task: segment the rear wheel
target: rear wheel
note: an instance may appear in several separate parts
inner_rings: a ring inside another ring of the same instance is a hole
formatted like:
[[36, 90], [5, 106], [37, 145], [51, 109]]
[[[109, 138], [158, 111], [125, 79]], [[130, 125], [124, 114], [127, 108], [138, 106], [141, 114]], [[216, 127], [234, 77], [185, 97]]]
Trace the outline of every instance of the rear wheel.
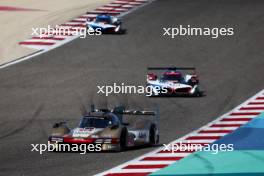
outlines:
[[203, 96], [203, 95], [199, 88], [197, 86], [195, 90], [194, 96], [199, 97]]
[[159, 135], [156, 135], [157, 130], [155, 125], [152, 125], [150, 129], [149, 136], [149, 141], [150, 145], [153, 145], [158, 144], [159, 140]]

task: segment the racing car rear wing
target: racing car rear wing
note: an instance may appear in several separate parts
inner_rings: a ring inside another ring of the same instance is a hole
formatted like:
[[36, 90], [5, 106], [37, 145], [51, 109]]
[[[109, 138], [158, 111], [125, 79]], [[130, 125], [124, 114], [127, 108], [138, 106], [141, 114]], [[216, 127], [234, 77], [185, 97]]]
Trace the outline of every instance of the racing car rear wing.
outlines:
[[160, 117], [159, 110], [157, 107], [155, 111], [139, 110], [125, 110], [125, 107], [123, 106], [118, 106], [112, 109], [96, 109], [94, 105], [92, 105], [91, 108], [91, 112], [102, 112], [104, 113], [111, 112], [115, 114], [120, 118], [121, 122], [123, 122], [123, 115], [141, 115], [147, 117], [152, 117], [157, 126], [158, 129], [159, 127], [159, 119]]
[[159, 121], [160, 117], [158, 107], [157, 110], [153, 111], [139, 110], [124, 110], [120, 112], [116, 111], [116, 107], [114, 110], [113, 108], [113, 113], [115, 113], [121, 120], [123, 123], [123, 115], [135, 116], [140, 115], [138, 116], [143, 116], [149, 118], [151, 118], [154, 123], [156, 124], [157, 128], [159, 128]]
[[151, 70], [196, 70], [196, 68], [194, 67], [149, 67], [146, 69]]
[[115, 114], [130, 115], [154, 115], [152, 116], [157, 115], [157, 112], [155, 111], [148, 111], [132, 110], [122, 110], [122, 111], [114, 109], [95, 109], [91, 112], [111, 112]]
[[111, 112], [115, 114], [126, 115], [150, 115], [154, 116], [159, 114], [158, 110], [156, 111], [138, 110], [125, 110], [125, 107], [121, 106], [116, 107], [113, 109], [96, 109], [93, 104], [91, 107], [91, 112]]
[[155, 115], [158, 113], [155, 111], [145, 111], [131, 110], [126, 110], [122, 112], [122, 114], [129, 115]]

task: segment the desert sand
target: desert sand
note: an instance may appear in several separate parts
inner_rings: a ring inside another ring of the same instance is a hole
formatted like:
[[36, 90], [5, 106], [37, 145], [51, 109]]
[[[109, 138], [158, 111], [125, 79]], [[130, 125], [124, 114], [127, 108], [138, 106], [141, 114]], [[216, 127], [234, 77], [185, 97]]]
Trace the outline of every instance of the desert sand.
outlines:
[[95, 8], [108, 3], [113, 0], [47, 0], [43, 1], [37, 0], [0, 0], [0, 6], [8, 7], [25, 8], [30, 10], [11, 11], [5, 10], [0, 10], [0, 41], [1, 39], [0, 48], [0, 65], [4, 63], [9, 62], [16, 59], [34, 52], [37, 50], [30, 49], [21, 46], [17, 43], [31, 37], [32, 28], [41, 27], [46, 27], [49, 25], [53, 26], [61, 24], [66, 22], [76, 17], [85, 13], [90, 10], [94, 10]]

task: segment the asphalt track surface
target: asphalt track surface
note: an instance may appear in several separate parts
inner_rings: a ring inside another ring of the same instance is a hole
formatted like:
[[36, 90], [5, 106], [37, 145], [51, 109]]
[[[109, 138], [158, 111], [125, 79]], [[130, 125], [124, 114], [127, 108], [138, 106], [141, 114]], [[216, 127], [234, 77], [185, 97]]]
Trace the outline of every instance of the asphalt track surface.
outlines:
[[[264, 87], [263, 75], [264, 71], [264, 22], [264, 1], [258, 0], [159, 0], [125, 17], [125, 25], [128, 30], [127, 35], [108, 35], [76, 40], [61, 47], [22, 63], [0, 70], [0, 157], [0, 175], [20, 175], [29, 176], [42, 175], [92, 175], [110, 168], [154, 149], [152, 148], [141, 148], [119, 153], [91, 153], [84, 155], [76, 153], [45, 153], [41, 156], [36, 152], [31, 152], [31, 143], [46, 143], [52, 124], [58, 121], [67, 121], [72, 126], [77, 123], [81, 114], [80, 109], [81, 104], [88, 104], [92, 102], [103, 106], [107, 101], [109, 105], [124, 103], [128, 104], [132, 107], [150, 107], [159, 106], [161, 113], [160, 129], [161, 133], [161, 143], [167, 143], [203, 125], [229, 110], [248, 98]], [[142, 95], [112, 96], [105, 98], [96, 94], [96, 85], [111, 84], [115, 82], [140, 85], [145, 85], [146, 66], [169, 66], [167, 65], [186, 66], [195, 66], [198, 70], [203, 88], [206, 90], [206, 96], [201, 98], [147, 98]], [[162, 36], [162, 27], [173, 27], [180, 24], [185, 25], [189, 24], [200, 27], [219, 27], [223, 26], [235, 28], [235, 35], [230, 37], [224, 37], [217, 39], [212, 39], [208, 37], [179, 37], [172, 39]]]

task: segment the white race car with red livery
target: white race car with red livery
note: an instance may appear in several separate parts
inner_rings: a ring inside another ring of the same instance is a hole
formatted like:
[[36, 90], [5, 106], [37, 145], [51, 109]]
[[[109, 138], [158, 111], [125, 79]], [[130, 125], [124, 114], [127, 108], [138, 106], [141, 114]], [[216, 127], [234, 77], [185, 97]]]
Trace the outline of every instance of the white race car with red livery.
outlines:
[[[151, 89], [152, 93], [151, 95], [154, 96], [165, 96], [163, 95], [170, 96], [202, 96], [202, 91], [200, 91], [199, 84], [199, 80], [197, 74], [196, 76], [195, 68], [191, 67], [149, 67], [148, 69], [147, 80], [147, 86]], [[194, 72], [192, 73], [184, 73], [184, 71], [190, 71], [190, 70]], [[159, 73], [156, 73], [161, 71], [163, 73], [157, 74]]]

